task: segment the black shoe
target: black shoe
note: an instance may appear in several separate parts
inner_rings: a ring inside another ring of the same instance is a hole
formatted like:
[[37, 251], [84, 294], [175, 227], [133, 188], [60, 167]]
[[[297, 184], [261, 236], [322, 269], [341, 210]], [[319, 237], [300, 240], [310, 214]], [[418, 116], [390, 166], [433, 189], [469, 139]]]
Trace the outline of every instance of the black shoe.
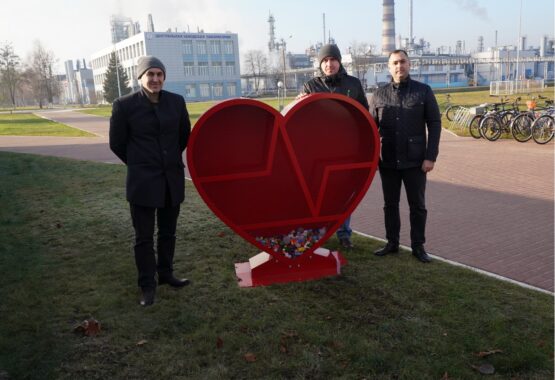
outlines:
[[182, 279], [177, 279], [172, 275], [168, 277], [160, 277], [158, 281], [159, 285], [167, 284], [175, 288], [180, 288], [190, 284], [189, 280], [184, 278]]
[[339, 238], [340, 244], [343, 248], [350, 249], [354, 247], [354, 246], [351, 241], [350, 238], [341, 238], [340, 240]]
[[155, 299], [155, 288], [142, 288], [142, 294], [140, 302], [140, 305], [145, 307], [153, 304]]
[[375, 251], [374, 254], [377, 256], [384, 256], [390, 253], [398, 253], [399, 249], [399, 245], [393, 243], [387, 242], [387, 244], [382, 248]]
[[419, 246], [412, 249], [412, 253], [419, 261], [424, 263], [428, 263], [432, 261], [428, 254], [426, 252], [423, 246]]

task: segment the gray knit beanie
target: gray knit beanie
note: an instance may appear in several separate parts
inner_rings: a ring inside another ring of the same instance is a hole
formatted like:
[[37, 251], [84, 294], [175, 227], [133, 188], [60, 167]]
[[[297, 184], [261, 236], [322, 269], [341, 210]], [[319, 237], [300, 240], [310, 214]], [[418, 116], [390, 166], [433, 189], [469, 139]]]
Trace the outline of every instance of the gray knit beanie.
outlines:
[[320, 65], [324, 59], [324, 58], [329, 57], [333, 57], [339, 61], [341, 64], [341, 59], [342, 59], [340, 51], [336, 44], [327, 44], [323, 46], [322, 46], [318, 54], [318, 60]]
[[140, 79], [141, 77], [148, 69], [153, 68], [158, 68], [162, 70], [164, 74], [164, 79], [166, 76], [166, 72], [165, 67], [161, 61], [157, 58], [153, 56], [141, 56], [138, 61], [137, 74], [137, 78]]

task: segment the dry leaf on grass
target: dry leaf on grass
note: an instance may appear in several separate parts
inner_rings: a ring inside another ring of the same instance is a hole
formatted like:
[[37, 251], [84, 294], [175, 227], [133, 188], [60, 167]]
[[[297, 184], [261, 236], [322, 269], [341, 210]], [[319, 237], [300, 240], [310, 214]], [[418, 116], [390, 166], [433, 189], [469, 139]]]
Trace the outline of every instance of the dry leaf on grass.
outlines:
[[244, 359], [248, 362], [255, 362], [256, 360], [256, 355], [252, 353], [249, 352], [244, 355]]
[[136, 345], [139, 346], [144, 346], [148, 341], [143, 339], [143, 340], [138, 341]]
[[89, 318], [91, 319], [85, 320], [80, 324], [74, 328], [74, 332], [79, 332], [86, 336], [96, 336], [100, 331], [101, 330], [101, 326], [100, 322], [93, 318]]
[[216, 346], [217, 349], [221, 349], [223, 346], [223, 340], [219, 337], [217, 337]]
[[494, 349], [494, 350], [479, 352], [475, 354], [475, 356], [482, 357], [486, 357], [490, 355], [498, 353], [502, 353], [503, 351], [499, 349]]

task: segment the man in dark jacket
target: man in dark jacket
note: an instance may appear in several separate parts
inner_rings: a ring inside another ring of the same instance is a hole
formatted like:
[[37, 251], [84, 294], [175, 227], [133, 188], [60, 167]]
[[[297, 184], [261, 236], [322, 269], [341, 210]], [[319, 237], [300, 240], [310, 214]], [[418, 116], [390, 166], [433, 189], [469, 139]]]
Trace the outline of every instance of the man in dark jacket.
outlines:
[[[304, 84], [303, 91], [297, 98], [297, 100], [309, 94], [325, 92], [341, 94], [345, 95], [356, 100], [366, 109], [368, 109], [368, 102], [360, 81], [358, 78], [348, 75], [341, 63], [342, 58], [338, 47], [334, 44], [328, 44], [321, 47], [318, 55], [320, 75], [310, 80]], [[341, 245], [345, 248], [353, 248], [351, 240], [352, 229], [350, 227], [350, 215], [338, 230], [337, 235]]]
[[[168, 284], [173, 287], [180, 288], [190, 283], [187, 279], [176, 279], [173, 274], [173, 259], [175, 248], [176, 226], [181, 204], [184, 199], [184, 166], [182, 154], [187, 145], [190, 129], [190, 122], [184, 98], [179, 95], [162, 90], [165, 79], [165, 67], [160, 60], [152, 56], [146, 56], [139, 59], [137, 73], [142, 87], [136, 92], [117, 99], [113, 104], [112, 115], [110, 119], [110, 148], [127, 166], [127, 177], [126, 192], [129, 203], [135, 235], [134, 255], [138, 273], [138, 283], [142, 292], [141, 305], [146, 306], [154, 303], [156, 284], [155, 274], [158, 273], [158, 284]], [[157, 243], [158, 261], [154, 249], [154, 234], [155, 218], [158, 226]]]
[[395, 50], [390, 54], [388, 65], [392, 80], [389, 84], [375, 91], [370, 100], [370, 112], [378, 125], [381, 138], [381, 153], [379, 168], [384, 198], [384, 208], [387, 245], [374, 253], [379, 256], [397, 252], [399, 247], [400, 221], [399, 207], [401, 184], [404, 184], [410, 209], [410, 232], [412, 253], [420, 261], [426, 263], [431, 260], [424, 248], [427, 212], [425, 204], [426, 175], [433, 169], [437, 157], [441, 131], [441, 118], [437, 102], [431, 88], [427, 85], [411, 79], [409, 74], [410, 62], [405, 50]]

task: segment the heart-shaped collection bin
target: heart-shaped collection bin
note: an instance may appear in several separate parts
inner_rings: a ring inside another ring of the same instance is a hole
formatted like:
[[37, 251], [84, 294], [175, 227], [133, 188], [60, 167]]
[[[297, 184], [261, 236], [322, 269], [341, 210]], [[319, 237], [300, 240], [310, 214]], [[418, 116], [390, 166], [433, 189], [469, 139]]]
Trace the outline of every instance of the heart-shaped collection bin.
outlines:
[[325, 242], [354, 210], [365, 194], [371, 183], [377, 167], [379, 154], [379, 139], [376, 125], [367, 111], [357, 102], [345, 96], [336, 94], [315, 94], [304, 98], [291, 106], [283, 115], [264, 103], [250, 99], [234, 99], [218, 103], [203, 114], [192, 131], [187, 150], [188, 167], [193, 181], [200, 195], [215, 215], [242, 237], [274, 258], [273, 262], [302, 267], [313, 257], [315, 250]]

